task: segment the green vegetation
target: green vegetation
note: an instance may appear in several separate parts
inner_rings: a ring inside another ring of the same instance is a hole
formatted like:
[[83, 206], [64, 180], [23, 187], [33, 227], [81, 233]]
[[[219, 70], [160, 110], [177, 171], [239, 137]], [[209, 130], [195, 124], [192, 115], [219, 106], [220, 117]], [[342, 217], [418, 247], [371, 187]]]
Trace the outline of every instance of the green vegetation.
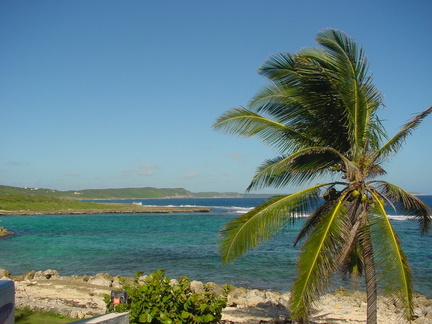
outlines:
[[47, 196], [31, 195], [0, 195], [0, 209], [5, 210], [19, 210], [42, 211], [52, 211], [64, 209], [78, 209], [107, 208], [107, 204], [99, 204], [83, 202], [76, 201], [56, 198]]
[[56, 213], [79, 212], [84, 212], [109, 211], [114, 209], [119, 211], [123, 210], [127, 210], [129, 211], [138, 208], [142, 206], [132, 206], [129, 204], [98, 203], [77, 201], [46, 196], [32, 195], [20, 195], [16, 194], [12, 195], [6, 194], [0, 194], [0, 210], [8, 212], [16, 211], [21, 212], [24, 214], [29, 213]]
[[15, 324], [38, 324], [42, 323], [47, 324], [58, 324], [69, 323], [78, 319], [74, 319], [52, 312], [48, 312], [40, 310], [33, 310], [28, 307], [23, 308], [15, 309]]
[[0, 185], [0, 195], [32, 195], [71, 199], [75, 200], [94, 199], [112, 199], [165, 198], [202, 198], [225, 197], [267, 197], [270, 195], [256, 194], [244, 194], [228, 192], [229, 193], [205, 192], [193, 193], [183, 188], [156, 188], [152, 187], [136, 188], [99, 189], [88, 189], [76, 191], [61, 191], [42, 188], [20, 188]]
[[133, 283], [124, 285], [127, 293], [127, 303], [117, 304], [113, 304], [109, 295], [105, 295], [105, 301], [109, 311], [123, 312], [130, 311], [130, 323], [174, 324], [189, 323], [218, 323], [221, 318], [222, 309], [226, 306], [228, 288], [225, 289], [220, 296], [211, 291], [210, 286], [204, 285], [202, 293], [191, 291], [191, 283], [187, 277], [180, 278], [173, 284], [170, 279], [166, 277], [164, 271], [160, 270], [145, 277], [145, 282], [141, 283], [139, 280], [142, 273], [138, 272]]
[[139, 188], [100, 189], [90, 189], [75, 191], [61, 191], [42, 188], [21, 188], [6, 186], [0, 186], [0, 194], [36, 195], [41, 196], [45, 196], [61, 198], [82, 199], [117, 199], [140, 198], [153, 198], [176, 197], [187, 197], [192, 196], [192, 193], [182, 188], [162, 188], [160, 189], [151, 187]]
[[92, 189], [80, 190], [78, 195], [75, 191], [56, 192], [56, 195], [60, 196], [64, 196], [72, 198], [85, 199], [111, 199], [146, 198], [153, 198], [176, 197], [189, 197], [193, 195], [190, 192], [182, 188], [161, 188], [161, 189], [150, 187], [143, 188], [130, 188], [108, 189]]
[[[430, 208], [416, 197], [393, 184], [377, 179], [386, 174], [382, 166], [399, 150], [406, 139], [432, 111], [432, 106], [414, 117], [393, 137], [388, 137], [377, 115], [378, 110], [383, 106], [381, 93], [372, 85], [364, 50], [357, 46], [356, 42], [340, 31], [330, 29], [319, 33], [317, 39], [321, 47], [305, 49], [297, 53], [283, 53], [275, 55], [263, 64], [259, 72], [271, 82], [253, 98], [248, 108], [238, 108], [227, 111], [214, 123], [216, 129], [245, 137], [256, 136], [279, 151], [280, 156], [265, 161], [258, 170], [247, 190], [309, 184], [322, 176], [336, 181], [318, 184], [293, 194], [271, 198], [253, 210], [230, 221], [223, 229], [220, 250], [224, 262], [230, 262], [271, 237], [280, 229], [293, 223], [297, 216], [309, 214], [311, 206], [315, 209], [304, 224], [295, 242], [304, 241], [297, 264], [298, 276], [292, 287], [290, 306], [293, 319], [305, 323], [313, 301], [327, 286], [333, 274], [338, 271], [347, 279], [360, 276], [365, 276], [367, 299], [367, 324], [377, 323], [377, 284], [379, 283], [385, 293], [395, 299], [408, 320], [413, 319], [412, 274], [399, 240], [386, 214], [385, 203], [395, 206], [402, 206], [418, 219], [423, 234], [430, 229], [432, 221]], [[325, 201], [317, 200], [324, 193]]]

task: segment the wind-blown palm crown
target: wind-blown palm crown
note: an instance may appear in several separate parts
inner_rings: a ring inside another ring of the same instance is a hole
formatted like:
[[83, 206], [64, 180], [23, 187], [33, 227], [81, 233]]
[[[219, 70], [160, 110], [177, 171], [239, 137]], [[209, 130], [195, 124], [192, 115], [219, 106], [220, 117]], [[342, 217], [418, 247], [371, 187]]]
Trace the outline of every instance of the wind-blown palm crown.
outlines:
[[[276, 148], [280, 155], [262, 163], [247, 190], [303, 184], [322, 176], [332, 176], [336, 181], [319, 184], [290, 195], [273, 197], [253, 210], [230, 221], [223, 229], [220, 250], [223, 262], [230, 262], [269, 238], [295, 218], [308, 212], [312, 206], [316, 209], [307, 219], [295, 243], [305, 239], [298, 262], [298, 278], [292, 286], [291, 311], [294, 318], [304, 322], [314, 299], [326, 286], [331, 275], [339, 269], [344, 275], [365, 274], [368, 298], [368, 323], [376, 323], [376, 283], [380, 282], [386, 292], [403, 302], [407, 318], [412, 317], [412, 277], [405, 254], [386, 214], [385, 205], [402, 206], [419, 219], [422, 233], [428, 232], [431, 224], [431, 212], [428, 206], [415, 196], [394, 185], [376, 178], [386, 174], [381, 165], [397, 152], [406, 138], [432, 110], [432, 106], [414, 117], [393, 137], [389, 138], [377, 115], [382, 103], [382, 96], [372, 83], [368, 70], [368, 63], [363, 51], [353, 40], [340, 31], [329, 29], [318, 33], [317, 41], [322, 47], [302, 50], [296, 53], [282, 53], [274, 56], [264, 63], [259, 72], [270, 80], [270, 84], [257, 93], [247, 108], [235, 108], [224, 113], [214, 124], [214, 129], [246, 137], [257, 136], [265, 143]], [[318, 197], [324, 192], [324, 203]]]

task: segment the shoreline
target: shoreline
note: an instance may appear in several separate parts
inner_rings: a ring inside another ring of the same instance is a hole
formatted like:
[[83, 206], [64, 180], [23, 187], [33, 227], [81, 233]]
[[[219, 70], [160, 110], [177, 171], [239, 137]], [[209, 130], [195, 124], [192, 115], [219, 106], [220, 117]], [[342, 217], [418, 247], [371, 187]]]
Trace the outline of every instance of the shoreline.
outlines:
[[210, 212], [211, 208], [207, 207], [176, 207], [154, 206], [133, 206], [117, 209], [68, 209], [64, 210], [44, 211], [22, 210], [0, 210], [0, 216], [16, 216], [20, 215], [24, 216], [45, 215], [65, 215], [102, 214], [108, 213], [109, 214], [117, 214], [140, 213], [193, 213]]
[[[94, 276], [61, 276], [56, 270], [30, 271], [20, 276], [13, 276], [7, 271], [0, 268], [0, 280], [14, 280], [16, 294], [15, 299], [17, 308], [27, 307], [55, 312], [74, 318], [87, 318], [105, 313], [105, 303], [103, 299], [103, 294], [110, 294], [111, 290], [122, 290], [121, 276], [112, 276], [106, 273], [101, 273]], [[228, 324], [291, 323], [288, 307], [290, 293], [282, 293], [237, 287], [233, 287], [228, 296], [227, 306], [222, 312], [222, 323]], [[332, 292], [322, 295], [318, 300], [310, 315], [310, 323], [319, 324], [329, 323], [360, 324], [366, 323], [366, 297], [364, 292], [355, 291], [351, 292], [340, 288]], [[402, 324], [409, 323], [403, 319], [399, 308], [391, 300], [379, 295], [378, 302], [378, 324], [398, 323]], [[414, 294], [415, 313], [417, 317], [412, 324], [432, 324], [432, 300], [420, 294]], [[202, 288], [203, 282], [193, 281], [191, 277], [191, 288], [196, 291]], [[209, 282], [214, 291], [220, 291], [221, 287]]]

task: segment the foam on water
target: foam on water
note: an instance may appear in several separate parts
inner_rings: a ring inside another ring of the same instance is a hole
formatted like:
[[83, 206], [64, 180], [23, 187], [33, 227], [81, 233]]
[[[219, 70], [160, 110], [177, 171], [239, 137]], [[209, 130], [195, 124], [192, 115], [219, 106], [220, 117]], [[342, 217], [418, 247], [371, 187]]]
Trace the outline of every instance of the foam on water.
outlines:
[[413, 220], [418, 219], [414, 216], [398, 215], [388, 215], [388, 218], [394, 220], [398, 221]]

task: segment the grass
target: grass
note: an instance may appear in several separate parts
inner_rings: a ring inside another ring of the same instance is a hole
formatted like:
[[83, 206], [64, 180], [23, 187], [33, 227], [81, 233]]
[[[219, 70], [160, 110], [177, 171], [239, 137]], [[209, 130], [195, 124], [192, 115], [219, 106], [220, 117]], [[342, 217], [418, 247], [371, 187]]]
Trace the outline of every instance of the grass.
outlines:
[[209, 208], [178, 208], [159, 206], [146, 206], [136, 205], [129, 203], [111, 203], [85, 202], [69, 199], [65, 199], [39, 195], [5, 194], [0, 194], [0, 215], [24, 215], [47, 214], [87, 214], [110, 213], [155, 213], [184, 212], [185, 210], [194, 211], [209, 211]]
[[76, 319], [70, 318], [53, 312], [49, 312], [40, 310], [33, 310], [27, 307], [19, 309], [15, 309], [15, 323], [18, 324], [58, 324], [69, 323], [78, 320]]
[[67, 199], [63, 199], [46, 196], [33, 195], [11, 194], [0, 194], [0, 209], [7, 211], [29, 211], [45, 213], [69, 210], [105, 210], [116, 209], [120, 210], [123, 208], [130, 208], [130, 204], [121, 204], [84, 202]]

